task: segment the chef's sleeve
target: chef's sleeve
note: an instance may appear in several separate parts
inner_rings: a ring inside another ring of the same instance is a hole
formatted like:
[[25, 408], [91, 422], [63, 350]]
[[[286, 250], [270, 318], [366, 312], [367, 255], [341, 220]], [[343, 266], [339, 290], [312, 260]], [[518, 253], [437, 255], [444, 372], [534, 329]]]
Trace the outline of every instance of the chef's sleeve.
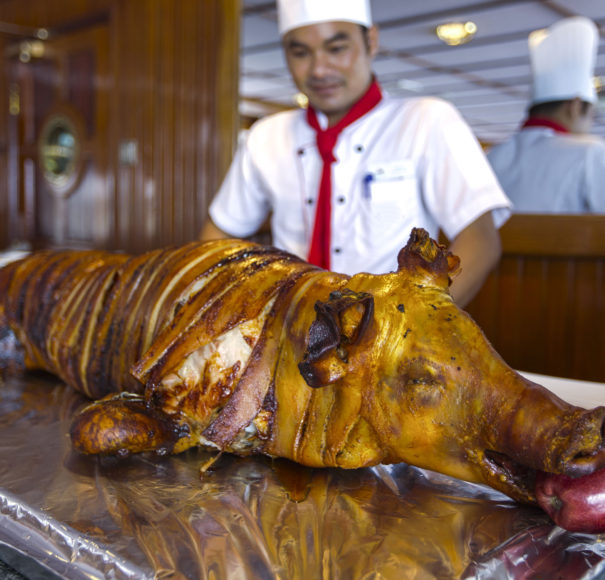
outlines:
[[432, 123], [432, 130], [427, 132], [428, 138], [424, 163], [423, 182], [423, 196], [429, 209], [448, 238], [453, 239], [465, 228], [485, 213], [491, 212], [495, 226], [499, 228], [510, 217], [512, 204], [502, 189], [476, 137], [455, 107], [444, 101], [435, 99], [427, 113], [428, 122]]
[[585, 189], [586, 191], [585, 198], [588, 211], [592, 213], [605, 213], [605, 141], [599, 140], [590, 150], [587, 159], [586, 166]]

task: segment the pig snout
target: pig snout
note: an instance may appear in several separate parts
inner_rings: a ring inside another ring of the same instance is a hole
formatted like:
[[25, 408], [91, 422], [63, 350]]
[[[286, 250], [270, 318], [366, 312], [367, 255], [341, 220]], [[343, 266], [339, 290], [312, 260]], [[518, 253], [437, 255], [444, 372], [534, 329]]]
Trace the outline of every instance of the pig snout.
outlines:
[[490, 435], [486, 438], [484, 475], [489, 484], [520, 501], [535, 502], [534, 483], [536, 473], [558, 474], [573, 478], [579, 478], [605, 468], [605, 408], [601, 407], [590, 410], [583, 409], [565, 402], [543, 387], [511, 374], [515, 378], [508, 383], [508, 407], [503, 404], [496, 416], [490, 415], [489, 429]]
[[569, 531], [588, 533], [605, 533], [605, 447], [603, 443], [605, 416], [605, 409], [600, 407], [591, 411], [584, 412], [571, 433], [567, 451], [561, 455], [560, 468], [556, 473], [537, 471], [534, 491], [537, 502], [557, 525]]
[[556, 466], [552, 471], [576, 478], [588, 475], [601, 468], [605, 467], [605, 447], [604, 443], [605, 419], [605, 408], [600, 407], [593, 410], [582, 412], [579, 418], [574, 424], [568, 439], [563, 441], [561, 454]]
[[[492, 423], [493, 435], [497, 446], [492, 450], [504, 453], [520, 463], [534, 470], [564, 474], [574, 477], [585, 475], [605, 466], [605, 447], [604, 443], [605, 429], [605, 406], [587, 410], [567, 403], [543, 387], [517, 376], [509, 385], [512, 403], [508, 407], [508, 413], [503, 410], [498, 414], [498, 420]], [[511, 394], [516, 390], [516, 396]]]

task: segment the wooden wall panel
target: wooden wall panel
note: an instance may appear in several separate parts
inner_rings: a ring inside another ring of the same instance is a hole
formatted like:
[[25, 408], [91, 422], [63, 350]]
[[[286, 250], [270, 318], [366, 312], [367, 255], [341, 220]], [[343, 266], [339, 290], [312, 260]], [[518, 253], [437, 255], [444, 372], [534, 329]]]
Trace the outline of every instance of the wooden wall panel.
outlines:
[[[0, 102], [0, 111], [5, 111], [5, 114], [0, 114], [0, 248], [6, 247], [10, 244], [9, 227], [9, 204], [7, 183], [9, 178], [8, 167], [8, 160], [9, 150], [8, 146], [9, 138], [9, 133], [7, 120], [9, 108], [9, 103], [10, 87], [5, 83], [0, 83]], [[5, 52], [7, 42], [5, 38], [0, 37], [0, 54]], [[0, 79], [3, 75], [0, 71]]]
[[[107, 63], [107, 70], [96, 79], [96, 120], [101, 119], [104, 143], [95, 154], [103, 158], [103, 173], [85, 185], [100, 190], [89, 194], [109, 223], [96, 225], [98, 232], [91, 237], [93, 245], [136, 252], [195, 239], [200, 231], [210, 200], [218, 188], [231, 160], [236, 141], [238, 125], [239, 0], [64, 0], [57, 4], [44, 0], [6, 0], [0, 4], [0, 20], [24, 27], [44, 27], [50, 30], [50, 41], [105, 26], [110, 39], [102, 54], [94, 55]], [[22, 223], [17, 199], [25, 184], [8, 169], [0, 174], [0, 228], [4, 220], [17, 224], [12, 231], [0, 235], [0, 248], [7, 245], [11, 238], [31, 236]], [[75, 204], [75, 195], [64, 215], [70, 220], [81, 220], [83, 225], [69, 229], [73, 234], [87, 227], [88, 204]], [[0, 169], [11, 162], [10, 142], [4, 150], [0, 141]], [[0, 97], [0, 128], [7, 128], [8, 107]], [[0, 94], [8, 95], [8, 77], [0, 70]], [[88, 245], [88, 241], [74, 234], [73, 245]], [[15, 46], [18, 39], [1, 37], [2, 42]], [[80, 55], [71, 60], [77, 70]], [[43, 245], [53, 245], [53, 238], [43, 240]]]
[[513, 217], [502, 229], [503, 256], [500, 265], [489, 277], [484, 286], [467, 310], [479, 324], [496, 349], [510, 365], [517, 369], [557, 376], [605, 382], [605, 216], [518, 215]]
[[[129, 248], [142, 249], [189, 241], [197, 237], [206, 214], [208, 204], [221, 182], [231, 160], [237, 129], [238, 28], [239, 20], [238, 5], [233, 2], [171, 2], [158, 0], [145, 3], [145, 10], [141, 14], [141, 3], [125, 2], [117, 6], [118, 20], [125, 28], [118, 36], [125, 41], [118, 58], [118, 77], [124, 80], [117, 88], [122, 121], [117, 129], [121, 142], [137, 141], [140, 161], [134, 168], [119, 166], [119, 195], [130, 189], [134, 192], [130, 207], [116, 215], [119, 230]], [[134, 32], [132, 24], [143, 18], [149, 25]], [[141, 53], [146, 55], [145, 61], [138, 57]], [[147, 87], [141, 95], [140, 86]]]

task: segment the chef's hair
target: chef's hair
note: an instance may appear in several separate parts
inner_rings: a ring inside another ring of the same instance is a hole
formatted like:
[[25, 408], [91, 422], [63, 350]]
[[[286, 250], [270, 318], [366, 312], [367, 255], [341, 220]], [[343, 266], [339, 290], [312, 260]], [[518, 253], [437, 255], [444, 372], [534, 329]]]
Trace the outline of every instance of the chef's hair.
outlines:
[[[549, 116], [553, 114], [562, 106], [574, 99], [567, 99], [563, 100], [560, 100], [544, 102], [533, 105], [528, 108], [528, 117], [536, 117]], [[582, 114], [586, 115], [591, 105], [590, 102], [582, 100]]]
[[361, 24], [359, 24], [366, 48], [366, 49], [369, 53], [370, 48], [369, 35], [369, 29], [370, 28], [365, 25]]

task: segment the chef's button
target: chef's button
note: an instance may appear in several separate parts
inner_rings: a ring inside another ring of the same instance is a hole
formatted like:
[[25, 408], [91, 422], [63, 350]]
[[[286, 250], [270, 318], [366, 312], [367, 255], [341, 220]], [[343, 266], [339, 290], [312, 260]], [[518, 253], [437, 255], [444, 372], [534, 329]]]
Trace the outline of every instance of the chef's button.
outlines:
[[306, 199], [306, 202], [308, 205], [312, 205], [314, 203], [314, 199], [310, 197]]
[[299, 156], [303, 156], [305, 154], [305, 150], [303, 148], [299, 148], [297, 151], [297, 155]]
[[343, 196], [340, 196], [337, 198], [337, 202], [341, 204], [344, 204], [346, 200], [347, 199]]
[[333, 252], [336, 254], [340, 254], [342, 250], [340, 249], [342, 248], [337, 247], [333, 249]]
[[361, 153], [365, 150], [364, 149], [363, 145], [356, 145], [354, 149], [357, 153]]

